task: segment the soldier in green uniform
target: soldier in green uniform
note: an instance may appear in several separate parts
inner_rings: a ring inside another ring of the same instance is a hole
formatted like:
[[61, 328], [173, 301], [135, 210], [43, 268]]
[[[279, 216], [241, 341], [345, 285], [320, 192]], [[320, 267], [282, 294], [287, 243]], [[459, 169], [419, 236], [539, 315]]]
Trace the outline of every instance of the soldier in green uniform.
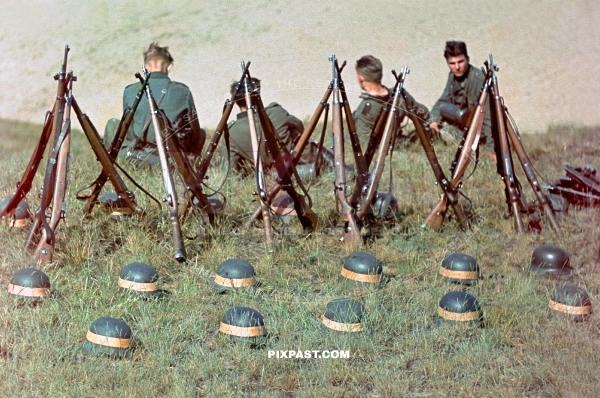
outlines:
[[[149, 85], [159, 108], [163, 110], [170, 121], [174, 132], [178, 137], [186, 153], [197, 155], [201, 154], [205, 140], [206, 134], [200, 127], [192, 95], [188, 87], [181, 83], [170, 80], [168, 74], [173, 64], [173, 59], [167, 47], [161, 47], [156, 43], [151, 43], [148, 49], [143, 54], [145, 67], [150, 72]], [[133, 121], [126, 136], [119, 156], [127, 156], [138, 150], [152, 151], [156, 144], [155, 133], [151, 121], [148, 99], [142, 99], [139, 104], [135, 113]], [[137, 82], [126, 87], [123, 94], [123, 110], [131, 106], [135, 97], [141, 88], [141, 83]], [[119, 119], [110, 119], [106, 127], [104, 137], [105, 146], [109, 148], [117, 131]], [[155, 155], [147, 158], [151, 165], [159, 160]]]
[[[245, 174], [249, 174], [254, 167], [254, 157], [244, 93], [243, 88], [234, 99], [240, 110], [235, 121], [231, 121], [228, 126], [230, 137], [230, 159], [233, 170]], [[304, 131], [304, 127], [302, 121], [290, 114], [278, 103], [273, 102], [265, 107], [265, 111], [278, 137], [279, 147], [285, 147], [289, 151], [293, 150], [294, 146]], [[323, 164], [324, 158], [317, 162], [319, 155], [317, 151], [317, 143], [309, 142], [302, 154], [297, 166], [298, 174], [314, 176], [318, 173], [318, 163]], [[263, 165], [266, 170], [272, 166], [277, 154], [273, 154], [266, 150], [263, 140], [261, 141], [260, 152]], [[260, 79], [252, 78], [253, 95], [260, 95]], [[231, 96], [235, 95], [239, 82], [235, 82], [230, 86]], [[255, 115], [255, 122], [259, 135], [261, 130], [258, 115]]]
[[[484, 73], [479, 69], [470, 64], [466, 44], [461, 41], [447, 41], [444, 54], [448, 66], [450, 70], [444, 91], [432, 109], [429, 122], [429, 127], [433, 130], [439, 133], [442, 121], [446, 122], [451, 125], [452, 133], [462, 137], [461, 126], [452, 126], [449, 121], [443, 119], [440, 113], [440, 108], [444, 102], [453, 104], [462, 110], [472, 109], [476, 106], [485, 78]], [[489, 96], [486, 105], [486, 109], [480, 141], [480, 146], [484, 148], [487, 156], [491, 159], [495, 161], [496, 157], [494, 149], [494, 140], [492, 134], [491, 126]]]
[[[383, 67], [381, 61], [372, 55], [365, 55], [356, 61], [355, 68], [358, 82], [362, 90], [360, 97], [362, 100], [354, 112], [353, 115], [357, 132], [361, 141], [361, 148], [364, 152], [373, 128], [385, 104], [393, 94], [391, 90], [381, 84]], [[429, 134], [429, 129], [426, 125], [429, 115], [429, 110], [423, 105], [416, 102], [412, 96], [404, 89], [404, 94], [411, 99], [417, 108], [417, 115], [423, 122], [422, 124], [427, 134]], [[402, 99], [399, 104], [399, 112], [397, 112], [398, 126], [403, 121], [407, 114], [406, 104]], [[405, 145], [417, 138], [414, 133], [397, 137], [396, 144]]]

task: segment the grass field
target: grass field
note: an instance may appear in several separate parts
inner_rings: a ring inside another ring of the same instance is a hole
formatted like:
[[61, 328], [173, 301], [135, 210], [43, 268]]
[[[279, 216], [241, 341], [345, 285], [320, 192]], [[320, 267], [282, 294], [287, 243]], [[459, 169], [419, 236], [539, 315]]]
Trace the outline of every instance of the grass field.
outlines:
[[[66, 219], [58, 226], [53, 263], [43, 269], [52, 282], [52, 295], [35, 307], [24, 305], [7, 294], [0, 294], [0, 390], [3, 396], [44, 397], [52, 396], [193, 397], [249, 396], [352, 397], [595, 397], [600, 396], [600, 322], [596, 314], [582, 324], [547, 309], [553, 287], [566, 282], [586, 289], [595, 307], [600, 289], [598, 250], [600, 216], [595, 208], [572, 209], [560, 219], [561, 231], [555, 234], [545, 223], [541, 232], [517, 236], [506, 213], [503, 184], [491, 163], [483, 159], [462, 190], [472, 199], [475, 216], [472, 231], [462, 232], [454, 219], [447, 219], [440, 233], [419, 226], [441, 193], [421, 148], [415, 146], [393, 154], [394, 194], [398, 199], [403, 218], [366, 243], [365, 250], [382, 261], [389, 283], [381, 289], [348, 286], [337, 280], [348, 251], [338, 242], [341, 230], [335, 227], [338, 218], [332, 194], [333, 174], [325, 174], [309, 188], [320, 224], [316, 232], [306, 237], [296, 223], [285, 224], [275, 218], [277, 252], [267, 254], [259, 222], [246, 232], [243, 225], [255, 207], [253, 178], [225, 177], [225, 165], [216, 161], [207, 184], [220, 188], [226, 200], [225, 215], [212, 227], [203, 216], [190, 216], [183, 225], [189, 259], [185, 266], [173, 261], [169, 226], [164, 208], [160, 234], [150, 233], [138, 219], [115, 222], [98, 209], [85, 221], [82, 216], [83, 204], [75, 199], [75, 191], [92, 183], [101, 169], [83, 135], [74, 131]], [[543, 183], [557, 180], [566, 164], [598, 166], [600, 141], [598, 128], [553, 126], [544, 134], [524, 135], [523, 142]], [[463, 288], [446, 282], [438, 273], [442, 259], [452, 251], [474, 255], [481, 268], [481, 283], [465, 289], [476, 297], [484, 311], [485, 327], [477, 328], [463, 325], [435, 326], [432, 318], [444, 293]], [[1, 196], [12, 194], [42, 130], [40, 125], [0, 120], [2, 170]], [[82, 355], [81, 349], [91, 322], [105, 315], [127, 321], [138, 344], [131, 360], [120, 360]], [[272, 338], [262, 349], [231, 342], [219, 332], [219, 322], [227, 309], [241, 305], [258, 309]], [[150, 302], [118, 291], [117, 282], [122, 267], [137, 260], [156, 267], [165, 297]], [[363, 303], [366, 310], [363, 333], [339, 333], [323, 328], [317, 316], [332, 299], [349, 296]], [[229, 258], [246, 259], [256, 268], [260, 289], [215, 295], [209, 287], [219, 264]], [[31, 255], [22, 249], [30, 228], [10, 229], [5, 221], [0, 229], [0, 285], [5, 290], [14, 271], [29, 265]], [[532, 251], [543, 242], [559, 245], [569, 251], [574, 273], [564, 277], [542, 276], [528, 271]], [[268, 350], [348, 350], [349, 359], [268, 359]], [[137, 181], [160, 199], [163, 194], [160, 170], [135, 170], [125, 165]], [[438, 142], [435, 148], [446, 170], [456, 149]], [[156, 206], [134, 187], [137, 200], [152, 218], [160, 213]], [[27, 199], [35, 209], [42, 177], [38, 175]], [[529, 199], [534, 198], [530, 187], [524, 186]]]

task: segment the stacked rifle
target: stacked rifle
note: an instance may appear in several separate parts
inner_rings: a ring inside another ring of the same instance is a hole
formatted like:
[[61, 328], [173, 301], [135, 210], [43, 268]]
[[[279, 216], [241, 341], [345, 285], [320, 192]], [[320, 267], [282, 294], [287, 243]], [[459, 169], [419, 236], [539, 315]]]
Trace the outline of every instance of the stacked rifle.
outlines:
[[570, 204], [583, 207], [600, 206], [600, 181], [596, 176], [596, 169], [589, 165], [582, 167], [575, 167], [567, 165], [565, 168], [566, 175], [559, 178], [556, 182], [545, 187], [550, 193], [562, 196]]
[[[151, 116], [147, 122], [153, 125], [161, 168], [173, 239], [173, 258], [184, 263], [187, 258], [180, 222], [184, 220], [190, 206], [195, 206], [205, 213], [212, 224], [216, 214], [203, 190], [203, 181], [221, 138], [228, 142], [227, 123], [237, 96], [243, 93], [253, 147], [257, 197], [260, 204], [247, 224], [260, 217], [263, 222], [266, 246], [269, 251], [275, 251], [275, 240], [271, 223], [272, 201], [282, 189], [293, 202], [294, 209], [305, 232], [314, 232], [318, 225], [317, 216], [311, 208], [311, 200], [297, 171], [296, 166], [321, 116], [325, 113], [323, 127], [317, 151], [322, 152], [331, 96], [334, 169], [334, 197], [340, 213], [338, 225], [342, 228], [341, 242], [352, 247], [360, 247], [363, 243], [361, 228], [380, 224], [395, 202], [392, 193], [391, 154], [400, 129], [398, 113], [403, 106], [412, 122], [441, 192], [441, 199], [425, 220], [425, 224], [435, 230], [440, 229], [448, 208], [452, 209], [461, 228], [470, 229], [470, 221], [459, 202], [465, 172], [471, 162], [475, 161], [485, 112], [490, 111], [500, 149], [499, 158], [509, 211], [514, 218], [516, 232], [526, 231], [520, 213], [528, 213], [531, 206], [525, 203], [521, 185], [515, 176], [512, 154], [514, 150], [536, 197], [538, 208], [543, 211], [551, 227], [558, 231], [558, 226], [552, 209], [538, 182], [531, 163], [521, 143], [519, 133], [499, 93], [496, 73], [498, 69], [491, 55], [485, 63], [485, 80], [476, 106], [467, 113], [462, 113], [457, 117], [464, 121], [463, 136], [451, 166], [451, 178], [446, 178], [420, 117], [417, 106], [404, 90], [404, 82], [410, 70], [405, 66], [399, 74], [392, 70], [395, 81], [394, 89], [376, 121], [363, 153], [341, 75], [346, 63], [339, 65], [335, 55], [330, 56], [332, 79], [304, 131], [291, 152], [279, 143], [277, 133], [267, 115], [258, 88], [254, 87], [249, 70], [250, 62], [242, 63], [242, 74], [232, 98], [227, 100], [215, 132], [197, 169], [185, 154], [168, 118], [156, 103], [149, 85], [150, 73], [144, 69], [144, 76], [136, 74], [141, 86], [133, 103], [123, 114], [113, 141], [107, 151], [94, 125], [79, 106], [73, 93], [73, 83], [77, 81], [72, 71], [67, 72], [68, 45], [66, 46], [61, 71], [54, 77], [58, 83], [56, 99], [52, 110], [47, 113], [41, 136], [15, 194], [0, 214], [0, 219], [10, 215], [29, 191], [47, 147], [48, 159], [45, 170], [40, 204], [27, 240], [27, 247], [34, 249], [32, 262], [45, 264], [52, 261], [56, 229], [60, 221], [65, 218], [67, 180], [70, 152], [71, 112], [75, 114], [103, 170], [90, 187], [80, 190], [76, 198], [85, 200], [84, 217], [90, 215], [106, 182], [110, 181], [118, 196], [133, 215], [144, 218], [145, 212], [136, 203], [134, 194], [126, 186], [117, 169], [121, 170], [138, 188], [147, 193], [115, 162], [139, 104], [145, 95], [149, 104]], [[595, 169], [566, 167], [567, 175], [555, 185], [547, 188], [578, 203], [600, 203], [600, 182], [595, 177]], [[272, 187], [266, 188], [265, 173], [260, 154], [264, 149], [273, 155], [276, 180]], [[346, 175], [344, 120], [347, 127], [356, 173], [352, 185]], [[382, 192], [379, 187], [384, 171], [386, 158], [390, 160], [390, 180], [389, 193]], [[172, 172], [175, 168], [185, 188], [186, 199], [180, 204]], [[80, 193], [90, 188], [91, 192], [86, 195]]]

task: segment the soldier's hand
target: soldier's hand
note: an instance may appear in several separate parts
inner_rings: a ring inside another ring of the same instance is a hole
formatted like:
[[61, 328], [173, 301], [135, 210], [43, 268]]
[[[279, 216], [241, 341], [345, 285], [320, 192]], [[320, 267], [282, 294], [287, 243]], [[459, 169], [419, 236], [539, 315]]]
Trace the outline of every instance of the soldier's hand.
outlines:
[[439, 135], [440, 131], [440, 126], [437, 121], [436, 123], [435, 121], [431, 123], [430, 122], [429, 128], [433, 131]]

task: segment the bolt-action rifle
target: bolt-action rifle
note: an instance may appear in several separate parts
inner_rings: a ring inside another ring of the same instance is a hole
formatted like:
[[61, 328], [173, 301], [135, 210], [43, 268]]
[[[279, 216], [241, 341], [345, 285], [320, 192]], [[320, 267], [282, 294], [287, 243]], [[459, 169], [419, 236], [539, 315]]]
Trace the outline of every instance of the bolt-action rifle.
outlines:
[[[32, 263], [46, 264], [52, 261], [55, 241], [55, 230], [59, 222], [65, 214], [66, 175], [68, 168], [69, 158], [71, 122], [70, 118], [72, 98], [72, 82], [77, 79], [69, 72], [63, 79], [68, 82], [68, 95], [65, 95], [64, 105], [58, 110], [63, 123], [60, 134], [56, 135], [52, 151], [46, 166], [40, 206], [34, 217], [34, 221], [27, 240], [26, 247], [30, 247], [37, 243], [32, 259]], [[48, 209], [50, 209], [50, 223], [48, 219]]]
[[67, 44], [64, 51], [64, 59], [59, 73], [53, 77], [58, 83], [57, 92], [54, 105], [53, 110], [46, 113], [44, 126], [39, 140], [22, 177], [17, 185], [17, 189], [11, 200], [0, 214], [0, 220], [13, 212], [21, 201], [28, 194], [32, 187], [32, 183], [42, 159], [48, 143], [51, 143], [48, 153], [49, 157], [52, 152], [55, 135], [62, 127], [65, 102], [65, 95], [68, 87], [67, 62], [69, 47]]
[[458, 191], [456, 187], [452, 185], [445, 175], [440, 165], [434, 149], [424, 129], [422, 122], [417, 115], [418, 111], [417, 107], [410, 97], [403, 92], [402, 95], [408, 111], [408, 115], [414, 126], [417, 134], [436, 179], [436, 182], [442, 190], [447, 199], [447, 203], [452, 207], [460, 225], [464, 229], [470, 229], [470, 224], [469, 220], [465, 215], [460, 204], [458, 202]]
[[[97, 159], [103, 164], [103, 169], [92, 185], [92, 190], [88, 198], [78, 196], [79, 199], [87, 199], [83, 210], [84, 216], [88, 216], [92, 211], [94, 206], [98, 203], [98, 199], [103, 187], [109, 178], [117, 188], [117, 186], [111, 177], [105, 171], [106, 167], [113, 167], [126, 135], [132, 122], [139, 103], [143, 96], [148, 84], [148, 80], [144, 80], [138, 72], [135, 76], [140, 79], [142, 86], [138, 92], [131, 106], [126, 108], [119, 123], [116, 134], [112, 142], [108, 152], [108, 163], [104, 157]], [[139, 213], [140, 208], [130, 206], [127, 199], [134, 199], [133, 193], [129, 191], [125, 193], [117, 191], [120, 197], [124, 198], [128, 207], [131, 207], [134, 212]], [[80, 118], [81, 111], [77, 112], [80, 123], [83, 127], [87, 125], [91, 125], [88, 118]], [[99, 135], [94, 127], [95, 135], [99, 137]], [[95, 146], [90, 139], [93, 149]], [[98, 148], [95, 153], [101, 152]], [[88, 139], [91, 137], [86, 133]]]
[[365, 194], [362, 201], [357, 207], [356, 217], [361, 220], [365, 215], [373, 202], [376, 195], [380, 180], [384, 169], [385, 161], [392, 139], [396, 132], [396, 115], [399, 110], [398, 105], [401, 99], [401, 95], [403, 88], [405, 78], [408, 73], [408, 69], [406, 65], [398, 76], [394, 69], [392, 72], [396, 79], [396, 83], [394, 88], [394, 92], [390, 106], [390, 112], [388, 112], [386, 121], [380, 141], [376, 159], [375, 168], [372, 172], [373, 176], [365, 187]]
[[[166, 135], [171, 134], [168, 130], [169, 121], [164, 112], [158, 108], [153, 96], [149, 84], [146, 88], [153, 128], [154, 128], [163, 178], [163, 183], [166, 193], [166, 198], [163, 200], [167, 203], [172, 229], [174, 251], [174, 258], [180, 262], [185, 262], [187, 257], [178, 216], [178, 205], [176, 188], [169, 167], [169, 163], [165, 146], [165, 141]], [[147, 81], [151, 75], [144, 67], [143, 70], [145, 75], [144, 77]]]
[[345, 174], [344, 143], [342, 117], [342, 104], [340, 101], [340, 81], [339, 70], [336, 57], [333, 54], [329, 59], [332, 64], [333, 85], [332, 108], [332, 124], [334, 143], [335, 173], [334, 193], [341, 207], [341, 221], [343, 225], [343, 235], [341, 239], [344, 244], [351, 247], [362, 246], [362, 240], [360, 233], [359, 224], [356, 217], [355, 210], [349, 202], [346, 196], [348, 187]]
[[[475, 159], [479, 140], [483, 124], [488, 93], [491, 82], [491, 74], [489, 70], [486, 73], [486, 77], [479, 96], [477, 104], [471, 111], [465, 132], [456, 153], [451, 169], [453, 175], [450, 184], [458, 191], [462, 183], [463, 176], [472, 160]], [[424, 224], [437, 231], [441, 228], [447, 209], [449, 202], [448, 198], [445, 193], [442, 193], [440, 200], [425, 219]]]

